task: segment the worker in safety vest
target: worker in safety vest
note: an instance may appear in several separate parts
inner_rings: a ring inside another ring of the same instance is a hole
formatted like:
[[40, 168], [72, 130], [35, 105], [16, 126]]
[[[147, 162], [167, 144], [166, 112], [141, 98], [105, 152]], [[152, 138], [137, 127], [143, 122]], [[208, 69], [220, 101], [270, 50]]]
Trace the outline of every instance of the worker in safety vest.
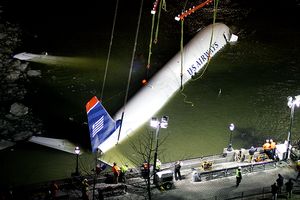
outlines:
[[263, 146], [264, 154], [265, 152], [270, 159], [271, 157], [271, 148], [270, 141], [267, 139]]
[[158, 158], [156, 161], [156, 171], [160, 171], [161, 166], [161, 162]]
[[120, 169], [117, 165], [115, 161], [113, 164], [112, 171], [114, 175], [114, 180], [113, 180], [116, 185], [118, 182], [118, 181], [120, 174]]
[[241, 167], [238, 167], [238, 169], [236, 169], [236, 187], [238, 187], [242, 179]]
[[271, 138], [270, 141], [270, 151], [271, 153], [270, 154], [272, 159], [274, 159], [276, 155], [275, 156], [276, 148], [276, 144]]
[[128, 165], [126, 164], [124, 165], [122, 165], [120, 169], [120, 181], [124, 183], [126, 183], [126, 176], [125, 175], [128, 170]]

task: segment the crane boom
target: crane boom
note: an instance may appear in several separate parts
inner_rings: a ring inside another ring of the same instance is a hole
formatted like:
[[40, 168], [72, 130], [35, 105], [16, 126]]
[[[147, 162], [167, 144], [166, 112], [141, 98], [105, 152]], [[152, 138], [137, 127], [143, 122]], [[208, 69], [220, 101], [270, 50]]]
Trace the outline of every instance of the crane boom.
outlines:
[[183, 20], [183, 19], [197, 10], [212, 2], [214, 0], [206, 0], [206, 1], [202, 3], [195, 7], [196, 6], [194, 6], [183, 12], [179, 15], [175, 17], [175, 19], [176, 21]]

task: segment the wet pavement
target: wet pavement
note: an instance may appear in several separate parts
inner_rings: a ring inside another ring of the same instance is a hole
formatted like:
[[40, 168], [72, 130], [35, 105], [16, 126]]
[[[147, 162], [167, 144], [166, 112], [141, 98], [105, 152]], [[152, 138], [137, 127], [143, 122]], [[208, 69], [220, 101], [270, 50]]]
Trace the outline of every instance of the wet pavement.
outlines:
[[175, 185], [174, 189], [156, 194], [154, 195], [155, 199], [227, 199], [240, 196], [244, 196], [262, 193], [263, 192], [269, 192], [272, 184], [276, 181], [279, 172], [284, 177], [286, 182], [290, 178], [295, 178], [297, 175], [294, 166], [284, 163], [282, 163], [275, 168], [262, 171], [244, 174], [240, 185], [236, 188], [236, 180], [235, 176], [227, 177], [222, 178], [208, 181], [198, 182], [192, 182], [192, 174], [187, 170], [183, 172], [186, 178], [180, 181], [175, 181]]
[[[279, 173], [284, 177], [284, 184], [290, 178], [294, 179], [294, 186], [300, 192], [300, 185], [295, 179], [298, 175], [295, 167], [295, 163], [282, 161], [276, 163], [272, 161], [255, 170], [249, 171], [247, 167], [250, 163], [244, 162], [234, 162], [218, 163], [218, 159], [227, 159], [222, 156], [215, 156], [213, 157], [199, 158], [183, 161], [183, 165], [181, 170], [182, 180], [175, 181], [173, 178], [173, 187], [168, 190], [163, 189], [151, 184], [151, 189], [152, 199], [174, 200], [181, 199], [187, 200], [204, 199], [271, 199], [271, 186], [276, 180]], [[101, 199], [98, 194], [99, 188], [105, 188], [103, 193], [104, 199], [114, 200], [121, 199], [148, 199], [146, 187], [146, 183], [144, 179], [140, 177], [140, 172], [136, 169], [128, 174], [127, 184], [105, 184], [103, 179], [98, 179], [98, 182], [95, 186], [94, 199]], [[238, 166], [242, 166], [242, 171], [243, 177], [240, 184], [237, 188], [235, 174], [233, 173], [227, 175], [220, 178], [213, 175], [208, 180], [207, 176], [203, 176], [201, 181], [196, 181], [193, 177], [194, 172], [204, 172], [200, 167], [200, 163], [204, 160], [214, 159], [212, 171], [217, 171], [222, 166], [228, 169], [232, 168], [234, 172]], [[60, 189], [58, 193], [60, 199], [68, 199], [70, 200], [81, 199], [81, 194], [80, 181], [83, 177], [74, 177], [66, 182], [64, 187], [60, 183]], [[40, 191], [31, 195], [28, 199], [49, 199], [49, 195], [45, 195], [48, 190]], [[93, 199], [93, 179], [89, 176], [89, 193], [90, 199]], [[174, 163], [166, 163], [162, 165], [162, 170], [174, 170]], [[283, 187], [283, 193], [278, 197], [286, 199], [286, 193]], [[296, 199], [300, 196], [294, 195], [292, 199]]]
[[[180, 171], [183, 177], [183, 180], [174, 181], [174, 186], [169, 190], [160, 190], [156, 188], [152, 188], [152, 198], [155, 199], [173, 200], [182, 199], [186, 200], [205, 199], [271, 199], [271, 185], [277, 180], [279, 172], [284, 178], [284, 183], [288, 181], [289, 178], [295, 179], [297, 175], [294, 164], [285, 162], [278, 162], [274, 168], [267, 168], [269, 169], [249, 173], [243, 172], [243, 177], [240, 185], [236, 188], [236, 180], [235, 176], [224, 177], [207, 181], [194, 182], [192, 178], [193, 170], [188, 168], [187, 166]], [[138, 190], [136, 186], [130, 186], [127, 194], [125, 195], [106, 198], [109, 199], [146, 199], [146, 190], [144, 189], [144, 193]], [[283, 193], [278, 197], [286, 198], [285, 190], [283, 187]], [[134, 182], [139, 182], [138, 186], [144, 184], [142, 180], [138, 181], [137, 177]], [[295, 189], [298, 185], [298, 181], [294, 181]], [[296, 199], [295, 195], [293, 199]]]

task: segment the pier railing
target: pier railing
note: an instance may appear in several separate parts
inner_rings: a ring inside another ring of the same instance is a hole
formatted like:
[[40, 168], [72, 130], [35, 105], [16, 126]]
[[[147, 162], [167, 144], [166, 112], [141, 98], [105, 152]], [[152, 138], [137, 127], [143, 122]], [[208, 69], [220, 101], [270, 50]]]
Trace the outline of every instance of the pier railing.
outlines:
[[235, 176], [237, 168], [239, 167], [243, 168], [241, 170], [242, 174], [246, 174], [254, 172], [262, 171], [264, 170], [276, 168], [276, 161], [265, 161], [267, 162], [253, 163], [252, 163], [240, 166], [237, 166], [225, 168], [213, 170], [205, 171], [194, 170], [193, 175], [193, 181], [207, 181], [215, 179], [233, 176]]

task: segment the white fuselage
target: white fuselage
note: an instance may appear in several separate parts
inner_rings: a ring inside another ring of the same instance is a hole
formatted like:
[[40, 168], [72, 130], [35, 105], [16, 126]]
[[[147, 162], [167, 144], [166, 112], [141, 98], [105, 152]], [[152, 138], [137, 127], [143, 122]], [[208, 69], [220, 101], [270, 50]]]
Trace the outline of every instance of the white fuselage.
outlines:
[[[181, 52], [178, 52], [162, 69], [153, 76], [147, 85], [140, 89], [141, 90], [126, 103], [126, 109], [122, 108], [115, 114], [114, 119], [116, 120], [121, 119], [122, 113], [125, 110], [119, 141], [120, 142], [142, 125], [150, 120], [167, 102], [181, 86]], [[210, 57], [214, 56], [221, 48], [225, 46], [230, 39], [231, 35], [229, 27], [221, 23], [217, 23], [211, 25], [202, 30], [184, 47], [183, 54], [183, 71], [182, 84], [184, 84], [191, 79], [193, 75], [204, 67]], [[117, 129], [110, 137], [98, 147], [104, 152], [105, 152], [116, 145], [118, 139], [119, 129]]]

